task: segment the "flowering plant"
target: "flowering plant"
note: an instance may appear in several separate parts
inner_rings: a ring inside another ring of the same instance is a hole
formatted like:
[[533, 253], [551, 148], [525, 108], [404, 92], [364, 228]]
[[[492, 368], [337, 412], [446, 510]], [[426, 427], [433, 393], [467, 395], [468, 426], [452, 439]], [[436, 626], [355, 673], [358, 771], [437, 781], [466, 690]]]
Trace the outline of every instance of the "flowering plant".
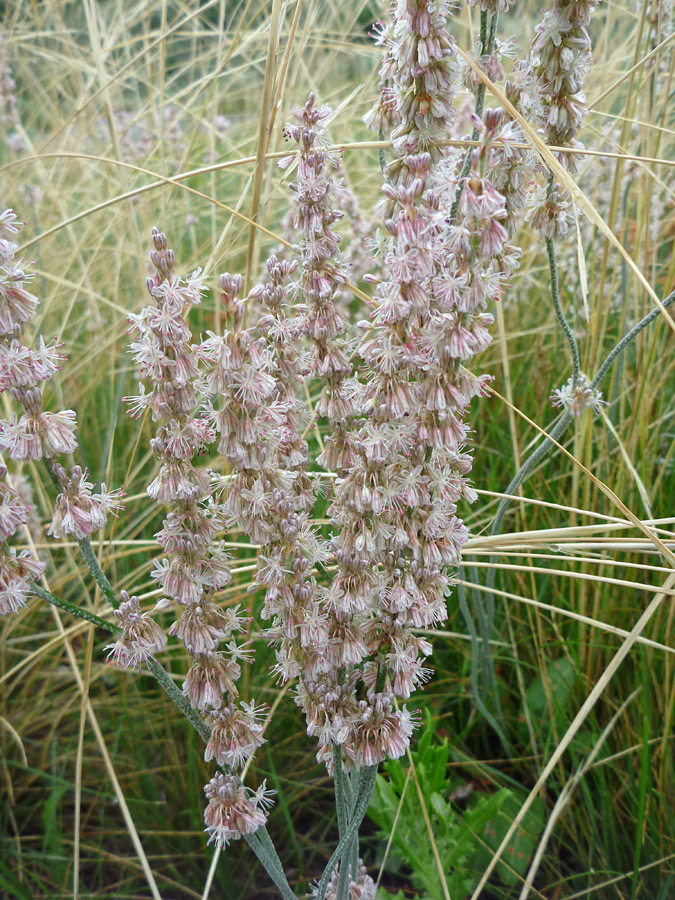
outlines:
[[[553, 305], [569, 344], [573, 373], [551, 398], [562, 411], [552, 437], [589, 409], [602, 412], [600, 382], [625, 341], [591, 380], [580, 372], [578, 348], [560, 301], [555, 241], [566, 236], [575, 218], [574, 201], [529, 149], [524, 126], [537, 128], [570, 173], [585, 110], [583, 80], [590, 64], [589, 22], [595, 3], [557, 1], [541, 18], [527, 58], [504, 70], [512, 48], [497, 38], [498, 14], [508, 12], [510, 0], [479, 0], [481, 27], [474, 54], [463, 65], [450, 30], [451, 4], [445, 0], [398, 0], [375, 34], [383, 51], [379, 99], [365, 121], [382, 139], [382, 196], [376, 211], [380, 226], [359, 251], [341, 252], [341, 222], [348, 192], [340, 177], [341, 157], [328, 140], [332, 109], [311, 96], [283, 133], [290, 147], [279, 166], [292, 173], [288, 246], [267, 259], [259, 284], [247, 285], [240, 274], [220, 274], [220, 326], [197, 337], [189, 325], [210, 287], [200, 270], [183, 276], [166, 234], [153, 228], [146, 306], [128, 316], [130, 354], [141, 379], [137, 395], [124, 398], [130, 415], [150, 419], [156, 472], [145, 490], [164, 515], [151, 577], [157, 588], [159, 621], [131, 591], [113, 588], [89, 540], [123, 509], [123, 492], [92, 484], [86, 468], [65, 458], [78, 453], [76, 412], [48, 410], [43, 391], [64, 360], [59, 342], [23, 343], [39, 301], [30, 291], [29, 265], [15, 261], [18, 220], [11, 209], [0, 215], [0, 384], [18, 408], [0, 423], [0, 450], [15, 462], [43, 462], [57, 491], [48, 536], [75, 540], [94, 579], [113, 608], [113, 623], [55, 596], [39, 584], [46, 565], [35, 553], [6, 544], [29, 519], [30, 509], [0, 463], [0, 615], [16, 614], [34, 594], [112, 632], [107, 659], [122, 669], [148, 669], [201, 736], [214, 773], [204, 788], [207, 840], [221, 850], [231, 841], [245, 838], [284, 898], [295, 896], [265, 826], [274, 791], [244, 784], [251, 758], [264, 743], [266, 707], [241, 688], [242, 670], [254, 657], [249, 625], [257, 611], [275, 655], [272, 677], [291, 686], [318, 757], [334, 780], [339, 840], [315, 888], [316, 900], [374, 898], [376, 886], [359, 855], [358, 832], [369, 802], [379, 764], [406, 755], [420, 717], [409, 702], [432, 676], [430, 631], [444, 622], [469, 532], [462, 519], [464, 505], [473, 502], [470, 403], [489, 394], [490, 378], [469, 369], [491, 342], [494, 304], [506, 296], [521, 259], [515, 231], [524, 220], [546, 243]], [[256, 551], [252, 589], [263, 595], [259, 611], [222, 603], [236, 564], [223, 537], [237, 531]], [[190, 662], [179, 690], [161, 664], [172, 638], [181, 643]], [[504, 82], [505, 109], [485, 107], [486, 88]], [[543, 443], [520, 469], [512, 492], [551, 445]], [[328, 526], [316, 518], [317, 499], [328, 493]], [[471, 96], [469, 117], [457, 114], [461, 88]], [[318, 450], [306, 438], [310, 426], [319, 433]], [[500, 729], [477, 692], [486, 720]], [[641, 319], [628, 341], [653, 320]], [[302, 392], [318, 397], [308, 411]]]

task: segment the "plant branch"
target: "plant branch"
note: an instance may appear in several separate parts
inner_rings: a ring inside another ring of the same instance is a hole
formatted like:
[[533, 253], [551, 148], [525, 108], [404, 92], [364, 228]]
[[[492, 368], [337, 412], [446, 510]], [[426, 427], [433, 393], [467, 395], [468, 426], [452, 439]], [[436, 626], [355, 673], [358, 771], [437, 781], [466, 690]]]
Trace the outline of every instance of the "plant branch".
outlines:
[[[489, 36], [488, 32], [488, 12], [482, 10], [480, 16], [480, 56], [489, 55], [492, 51], [495, 38], [498, 15], [494, 14], [490, 19]], [[448, 221], [451, 226], [455, 224], [464, 185], [470, 171], [473, 148], [469, 147], [465, 156], [451, 207]], [[483, 112], [486, 89], [485, 83], [481, 82], [476, 91], [475, 114], [480, 118]], [[479, 135], [478, 129], [474, 127], [472, 131], [471, 142], [477, 142]]]
[[31, 585], [31, 591], [42, 599], [59, 608], [110, 632], [115, 633], [120, 633], [122, 628], [87, 610], [81, 608], [67, 600], [57, 596], [35, 584]]
[[[615, 361], [632, 341], [636, 338], [638, 334], [660, 315], [662, 311], [660, 307], [655, 307], [634, 326], [617, 344], [608, 355], [600, 366], [595, 376], [590, 383], [591, 388], [596, 389], [602, 381]], [[662, 307], [667, 308], [675, 303], [675, 291], [672, 291], [662, 302]]]
[[545, 242], [549, 265], [551, 294], [556, 315], [569, 344], [572, 357], [573, 375], [573, 383], [575, 387], [579, 379], [581, 369], [579, 348], [573, 331], [566, 317], [561, 304], [559, 288], [559, 279], [556, 258], [555, 246], [552, 239], [546, 238]]
[[378, 765], [363, 768], [359, 772], [354, 807], [349, 824], [344, 834], [340, 839], [338, 845], [330, 858], [319, 883], [315, 900], [325, 900], [327, 887], [335, 867], [349, 849], [352, 838], [356, 835], [367, 810], [374, 787]]
[[[288, 883], [276, 850], [265, 826], [260, 826], [255, 833], [244, 837], [265, 870], [280, 891], [285, 900], [296, 900], [295, 895]], [[162, 665], [157, 660], [148, 659], [148, 669], [159, 685], [188, 721], [206, 744], [209, 740], [212, 733], [210, 728], [176, 685]], [[118, 626], [34, 584], [31, 589], [33, 593], [55, 606], [108, 631], [121, 634], [122, 629]], [[113, 589], [98, 563], [88, 540], [78, 542], [92, 574], [102, 588], [101, 582], [96, 576], [96, 570], [112, 594], [111, 601], [114, 608], [118, 607], [119, 603]], [[53, 473], [50, 463], [46, 461], [52, 479], [58, 481]], [[85, 554], [86, 549], [91, 552], [92, 565]]]

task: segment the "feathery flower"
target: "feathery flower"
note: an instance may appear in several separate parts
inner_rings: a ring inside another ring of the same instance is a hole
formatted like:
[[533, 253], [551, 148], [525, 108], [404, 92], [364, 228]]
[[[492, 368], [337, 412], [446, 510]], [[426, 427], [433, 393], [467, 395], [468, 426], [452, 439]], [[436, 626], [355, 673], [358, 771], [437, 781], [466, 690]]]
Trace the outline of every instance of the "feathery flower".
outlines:
[[114, 614], [122, 628], [122, 632], [114, 643], [105, 648], [110, 651], [107, 658], [120, 667], [136, 669], [155, 657], [166, 645], [167, 637], [157, 623], [146, 613], [141, 612], [138, 598], [121, 590], [122, 602]]
[[70, 477], [60, 464], [55, 464], [53, 470], [56, 477], [62, 484], [64, 491], [56, 497], [52, 524], [48, 532], [51, 537], [60, 538], [73, 534], [77, 539], [82, 539], [105, 526], [108, 512], [115, 514], [123, 507], [121, 490], [107, 491], [103, 483], [98, 494], [91, 493], [94, 485], [87, 480], [87, 469], [83, 470], [80, 466], [75, 466]]
[[209, 841], [222, 849], [231, 840], [239, 840], [243, 835], [255, 832], [259, 826], [264, 825], [267, 819], [265, 808], [270, 792], [265, 790], [265, 782], [257, 793], [241, 785], [235, 776], [218, 772], [203, 789], [209, 802], [203, 815], [206, 827], [205, 831], [210, 834]]
[[572, 375], [562, 387], [552, 390], [551, 399], [553, 407], [563, 407], [572, 417], [579, 417], [588, 407], [598, 414], [607, 401], [602, 400], [602, 393], [596, 389], [592, 389], [587, 377], [581, 373], [576, 381]]
[[[545, 11], [535, 28], [535, 36], [531, 45], [529, 59], [536, 81], [538, 95], [537, 118], [548, 143], [555, 146], [580, 146], [576, 139], [587, 111], [583, 82], [591, 64], [591, 41], [587, 29], [598, 0], [555, 0], [552, 8]], [[559, 162], [572, 172], [576, 171], [575, 156], [561, 152]]]

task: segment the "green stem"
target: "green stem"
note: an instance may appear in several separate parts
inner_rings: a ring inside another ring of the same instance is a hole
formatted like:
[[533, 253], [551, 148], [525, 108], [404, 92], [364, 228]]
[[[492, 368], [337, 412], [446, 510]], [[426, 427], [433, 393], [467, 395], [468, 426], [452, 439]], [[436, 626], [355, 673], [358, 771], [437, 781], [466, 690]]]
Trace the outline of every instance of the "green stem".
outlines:
[[278, 858], [276, 851], [272, 855], [266, 845], [261, 841], [259, 835], [262, 830], [269, 839], [265, 828], [261, 826], [252, 834], [247, 834], [243, 837], [271, 879], [278, 888], [282, 896], [286, 900], [297, 900], [295, 894], [290, 887], [283, 871], [277, 864]]
[[349, 817], [349, 810], [347, 800], [346, 775], [343, 769], [341, 747], [337, 744], [332, 744], [333, 771], [338, 829], [341, 838], [347, 828]]
[[[463, 188], [470, 170], [473, 148], [469, 147], [462, 166], [448, 220], [449, 225], [454, 225], [456, 221]], [[491, 18], [490, 23], [489, 36], [487, 27], [488, 17], [487, 11], [481, 11], [480, 18], [480, 37], [481, 55], [490, 55], [494, 44], [498, 15], [494, 14]], [[483, 112], [486, 89], [486, 85], [482, 82], [477, 88], [475, 106], [475, 114], [480, 118]], [[479, 134], [478, 128], [473, 127], [470, 141], [474, 142], [478, 140]]]
[[92, 546], [88, 538], [77, 540], [79, 546], [84, 560], [92, 575], [104, 595], [108, 600], [114, 609], [119, 608], [120, 603], [113, 588], [102, 569], [97, 559]]
[[57, 607], [110, 632], [117, 633], [121, 633], [121, 628], [97, 615], [81, 608], [74, 604], [44, 589], [37, 585], [31, 585], [31, 592]]
[[360, 769], [358, 778], [356, 795], [352, 817], [346, 830], [329, 860], [319, 883], [315, 900], [325, 900], [327, 887], [335, 867], [349, 849], [352, 839], [356, 835], [367, 810], [374, 787], [378, 767], [376, 765]]
[[205, 743], [209, 741], [211, 734], [211, 730], [178, 687], [161, 664], [153, 659], [149, 659], [148, 664], [149, 670], [160, 686], [194, 728]]
[[[564, 313], [560, 298], [559, 279], [554, 241], [550, 238], [546, 238], [545, 242], [549, 265], [551, 294], [556, 315], [569, 344], [572, 358], [573, 370], [573, 383], [575, 387], [579, 379], [581, 369], [579, 348], [573, 331]], [[548, 182], [547, 191], [549, 196], [553, 189], [553, 176], [551, 175]]]

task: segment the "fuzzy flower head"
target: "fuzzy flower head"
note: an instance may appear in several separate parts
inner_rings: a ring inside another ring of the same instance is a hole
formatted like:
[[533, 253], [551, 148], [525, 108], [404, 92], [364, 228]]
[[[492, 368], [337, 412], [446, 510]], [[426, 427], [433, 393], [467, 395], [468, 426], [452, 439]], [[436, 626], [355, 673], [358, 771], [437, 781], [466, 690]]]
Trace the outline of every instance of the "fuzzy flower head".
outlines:
[[130, 597], [125, 590], [121, 591], [122, 602], [114, 614], [122, 628], [122, 632], [115, 643], [105, 647], [110, 651], [107, 658], [117, 665], [124, 668], [139, 668], [150, 660], [165, 647], [167, 640], [166, 636], [157, 623], [146, 613], [141, 612], [138, 597]]
[[[238, 694], [236, 683], [241, 673], [241, 669], [233, 653], [228, 657], [221, 653], [207, 652], [196, 656], [183, 684], [183, 691], [194, 708], [204, 712], [210, 709], [220, 710], [225, 704], [225, 695], [229, 695], [230, 700], [236, 698]], [[228, 649], [234, 646], [232, 641]]]
[[205, 751], [205, 761], [215, 758], [217, 763], [235, 769], [240, 769], [243, 765], [265, 741], [263, 734], [263, 724], [261, 720], [265, 711], [265, 707], [257, 707], [252, 703], [241, 702], [240, 707], [231, 704], [211, 714], [213, 722], [211, 736]]
[[568, 234], [573, 217], [573, 205], [567, 193], [559, 184], [555, 184], [550, 191], [539, 185], [528, 202], [528, 207], [525, 218], [542, 237], [553, 240]]
[[70, 478], [61, 466], [56, 464], [53, 469], [64, 488], [64, 492], [58, 495], [55, 504], [53, 521], [48, 533], [51, 537], [60, 538], [73, 534], [77, 539], [82, 539], [105, 526], [109, 511], [115, 515], [123, 506], [121, 499], [121, 491], [108, 491], [102, 483], [98, 494], [91, 493], [94, 485], [87, 480], [87, 470], [75, 465]]
[[0, 616], [5, 616], [18, 611], [27, 604], [27, 598], [31, 590], [31, 583], [40, 578], [45, 569], [45, 564], [31, 557], [27, 550], [20, 551], [17, 555], [15, 548], [10, 548], [5, 552], [0, 552]]
[[218, 771], [203, 790], [209, 802], [203, 815], [206, 826], [205, 831], [210, 834], [209, 841], [222, 849], [231, 840], [238, 840], [245, 834], [250, 834], [256, 831], [258, 827], [265, 824], [267, 817], [265, 808], [269, 803], [270, 792], [266, 791], [264, 781], [257, 793], [244, 787], [234, 775], [226, 775]]
[[17, 460], [38, 460], [44, 458], [52, 458], [63, 453], [71, 453], [78, 447], [75, 435], [76, 425], [76, 416], [74, 411], [66, 410], [56, 413], [47, 412], [42, 410], [42, 397], [39, 390], [33, 389], [17, 394], [26, 412], [19, 418], [14, 414], [10, 421], [0, 421], [0, 451], [7, 451], [11, 458]]
[[565, 408], [572, 417], [579, 417], [586, 409], [591, 408], [594, 412], [599, 413], [606, 401], [602, 400], [602, 393], [596, 389], [592, 388], [586, 376], [581, 374], [575, 382], [572, 375], [561, 388], [552, 390], [551, 398], [553, 406]]

